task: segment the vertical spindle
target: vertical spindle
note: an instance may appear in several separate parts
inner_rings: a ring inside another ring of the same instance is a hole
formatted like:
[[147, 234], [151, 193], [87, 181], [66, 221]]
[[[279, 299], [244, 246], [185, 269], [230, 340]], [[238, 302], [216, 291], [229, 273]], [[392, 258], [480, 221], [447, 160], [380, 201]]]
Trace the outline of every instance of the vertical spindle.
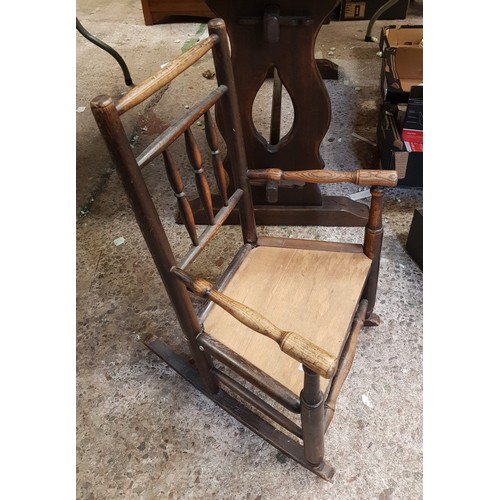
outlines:
[[193, 213], [184, 191], [184, 184], [177, 166], [169, 151], [166, 150], [162, 152], [166, 171], [169, 182], [176, 197], [179, 211], [179, 213], [188, 232], [194, 246], [199, 245]]
[[190, 127], [184, 133], [187, 154], [195, 173], [195, 179], [198, 192], [203, 206], [210, 223], [212, 226], [215, 222], [213, 211], [210, 189], [202, 164], [201, 154]]
[[228, 206], [227, 184], [226, 175], [220, 155], [219, 146], [219, 140], [216, 127], [210, 111], [208, 109], [204, 116], [205, 128], [205, 132], [208, 144], [211, 150], [212, 158], [212, 163], [215, 177], [219, 192], [221, 196], [224, 206]]

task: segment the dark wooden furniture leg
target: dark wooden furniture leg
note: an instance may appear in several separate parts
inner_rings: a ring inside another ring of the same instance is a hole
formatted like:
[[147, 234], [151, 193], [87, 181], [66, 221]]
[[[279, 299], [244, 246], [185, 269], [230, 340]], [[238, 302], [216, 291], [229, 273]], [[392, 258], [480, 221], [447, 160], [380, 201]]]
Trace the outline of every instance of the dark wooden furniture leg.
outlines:
[[313, 467], [319, 467], [323, 464], [324, 450], [324, 414], [324, 404], [322, 391], [320, 389], [320, 378], [318, 374], [304, 366], [304, 388], [301, 393], [301, 418], [303, 431], [304, 455], [309, 464]]
[[383, 199], [383, 188], [379, 187], [371, 187], [371, 193], [372, 197], [371, 202], [371, 208], [368, 222], [365, 231], [364, 252], [372, 261], [371, 269], [364, 290], [363, 297], [368, 300], [367, 314], [366, 312], [365, 326], [377, 326], [381, 323], [379, 316], [373, 312], [376, 296], [378, 280], [383, 233], [382, 217]]

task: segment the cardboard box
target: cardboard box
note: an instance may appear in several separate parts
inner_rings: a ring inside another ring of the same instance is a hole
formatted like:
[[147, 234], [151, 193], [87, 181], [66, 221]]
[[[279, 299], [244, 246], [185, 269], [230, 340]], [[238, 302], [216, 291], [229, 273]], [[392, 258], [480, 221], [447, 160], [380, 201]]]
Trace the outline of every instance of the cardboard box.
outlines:
[[397, 106], [389, 103], [385, 103], [381, 106], [377, 130], [377, 145], [382, 169], [396, 170], [398, 174], [398, 186], [423, 187], [423, 146], [418, 150], [413, 150], [405, 144], [398, 129], [396, 120]]
[[381, 91], [384, 100], [393, 103], [404, 103], [408, 101], [411, 87], [423, 84], [423, 27], [407, 25], [398, 28], [394, 26], [387, 26], [382, 29], [380, 40], [380, 46], [382, 53]]
[[381, 28], [381, 34], [379, 40], [379, 46], [381, 51], [388, 47], [411, 46], [416, 46], [423, 47], [423, 25], [403, 25], [399, 26], [395, 25], [387, 25]]
[[[342, 21], [365, 20], [370, 20], [380, 7], [387, 3], [387, 0], [370, 0], [362, 1], [342, 0], [340, 8], [340, 14], [339, 19]], [[381, 14], [378, 19], [383, 20], [405, 19], [407, 14], [409, 4], [409, 0], [399, 0], [396, 4]]]

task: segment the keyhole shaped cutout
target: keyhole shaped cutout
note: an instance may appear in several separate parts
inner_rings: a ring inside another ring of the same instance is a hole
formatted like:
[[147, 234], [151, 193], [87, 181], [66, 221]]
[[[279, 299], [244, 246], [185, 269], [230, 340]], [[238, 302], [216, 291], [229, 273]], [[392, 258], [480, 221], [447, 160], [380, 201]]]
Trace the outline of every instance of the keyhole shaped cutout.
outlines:
[[289, 94], [279, 77], [278, 71], [275, 67], [273, 72], [274, 78], [268, 78], [264, 81], [256, 95], [252, 108], [252, 118], [255, 129], [267, 145], [275, 146], [289, 133], [293, 126], [295, 113], [293, 103]]

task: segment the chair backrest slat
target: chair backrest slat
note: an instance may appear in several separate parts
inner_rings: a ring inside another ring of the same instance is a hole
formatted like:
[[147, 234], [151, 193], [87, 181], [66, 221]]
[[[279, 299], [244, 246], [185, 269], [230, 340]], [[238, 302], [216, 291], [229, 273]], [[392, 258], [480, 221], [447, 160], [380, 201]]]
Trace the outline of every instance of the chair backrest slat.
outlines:
[[192, 242], [194, 246], [197, 246], [199, 241], [197, 235], [194, 217], [191, 207], [184, 191], [184, 184], [178, 168], [172, 156], [168, 150], [162, 151], [162, 154], [168, 179], [176, 197], [180, 216], [190, 236]]

